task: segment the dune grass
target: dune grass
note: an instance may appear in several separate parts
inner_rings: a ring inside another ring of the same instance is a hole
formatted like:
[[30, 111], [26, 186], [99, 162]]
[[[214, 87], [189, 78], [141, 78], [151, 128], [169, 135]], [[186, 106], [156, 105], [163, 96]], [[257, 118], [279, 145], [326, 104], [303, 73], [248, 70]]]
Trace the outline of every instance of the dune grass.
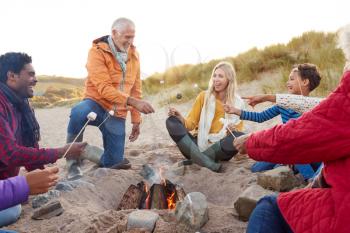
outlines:
[[[237, 80], [239, 84], [249, 83], [254, 80], [258, 80], [270, 73], [272, 81], [267, 83], [263, 83], [262, 91], [266, 93], [285, 92], [285, 85], [292, 67], [294, 64], [303, 63], [311, 63], [315, 64], [319, 67], [322, 77], [321, 85], [311, 93], [315, 96], [326, 96], [338, 85], [345, 61], [344, 55], [340, 49], [336, 47], [336, 37], [334, 33], [328, 33], [311, 31], [305, 33], [298, 37], [293, 38], [286, 44], [277, 44], [266, 47], [262, 49], [253, 48], [234, 57], [228, 57], [194, 65], [187, 64], [178, 66], [171, 67], [163, 73], [156, 73], [142, 81], [143, 85], [143, 95], [148, 96], [160, 94], [161, 96], [159, 104], [162, 105], [169, 103], [179, 103], [188, 101], [194, 98], [202, 90], [207, 89], [208, 82], [213, 68], [219, 62], [224, 60], [233, 64], [237, 73]], [[51, 76], [40, 76], [35, 92], [37, 96], [32, 99], [33, 106], [44, 107], [71, 104], [78, 101], [82, 98], [84, 83], [85, 79], [79, 79]], [[183, 98], [179, 99], [176, 96], [180, 93]]]
[[[175, 88], [181, 84], [183, 89], [178, 91], [184, 95], [186, 99], [192, 99], [198, 94], [198, 90], [192, 89], [194, 84], [199, 85], [202, 89], [206, 89], [213, 67], [220, 61], [224, 60], [229, 62], [234, 65], [237, 72], [237, 80], [239, 84], [246, 83], [255, 80], [259, 80], [262, 74], [271, 73], [277, 73], [281, 76], [276, 78], [276, 83], [270, 86], [263, 86], [264, 93], [285, 92], [285, 83], [294, 64], [305, 63], [311, 63], [315, 64], [319, 67], [322, 77], [321, 85], [312, 93], [316, 96], [324, 96], [334, 89], [338, 83], [342, 72], [345, 60], [344, 55], [340, 49], [336, 47], [336, 37], [334, 33], [328, 33], [311, 31], [305, 33], [298, 37], [291, 39], [289, 43], [272, 45], [261, 49], [253, 48], [234, 57], [212, 60], [207, 63], [202, 63], [195, 65], [184, 65], [172, 67], [163, 73], [156, 73], [143, 81], [143, 90], [146, 95], [153, 95], [169, 88]], [[162, 102], [166, 103], [178, 101], [176, 98], [176, 93], [166, 97]]]

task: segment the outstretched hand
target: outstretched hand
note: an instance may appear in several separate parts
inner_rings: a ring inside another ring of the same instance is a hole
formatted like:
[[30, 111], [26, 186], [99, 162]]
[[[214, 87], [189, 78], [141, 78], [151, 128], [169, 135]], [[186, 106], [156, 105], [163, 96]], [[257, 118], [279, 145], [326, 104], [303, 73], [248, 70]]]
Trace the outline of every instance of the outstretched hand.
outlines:
[[178, 118], [183, 124], [184, 122], [184, 118], [178, 110], [172, 107], [170, 107], [168, 112], [168, 116], [174, 116]]
[[87, 144], [87, 142], [76, 142], [72, 144], [70, 143], [66, 144], [65, 146], [60, 149], [61, 150], [60, 153], [62, 156], [65, 152], [66, 154], [65, 158], [69, 160], [69, 159], [73, 159], [75, 160], [79, 158], [81, 154], [84, 150]]
[[132, 106], [140, 112], [145, 114], [154, 113], [155, 111], [151, 104], [146, 101], [138, 99], [131, 97], [130, 96], [127, 100], [127, 104]]
[[250, 96], [244, 97], [241, 98], [247, 100], [247, 102], [250, 106], [254, 107], [256, 105], [260, 103], [262, 103], [266, 101], [265, 98], [267, 96], [263, 95], [258, 95], [254, 96]]
[[49, 167], [42, 170], [38, 169], [27, 173], [23, 176], [26, 178], [27, 183], [29, 187], [29, 193], [32, 195], [40, 194], [48, 192], [49, 188], [56, 185], [59, 177], [58, 174], [59, 169], [56, 167]]
[[234, 147], [238, 150], [240, 154], [245, 154], [247, 153], [246, 148], [246, 142], [249, 137], [252, 134], [245, 134], [247, 135], [243, 135], [234, 139], [233, 143]]

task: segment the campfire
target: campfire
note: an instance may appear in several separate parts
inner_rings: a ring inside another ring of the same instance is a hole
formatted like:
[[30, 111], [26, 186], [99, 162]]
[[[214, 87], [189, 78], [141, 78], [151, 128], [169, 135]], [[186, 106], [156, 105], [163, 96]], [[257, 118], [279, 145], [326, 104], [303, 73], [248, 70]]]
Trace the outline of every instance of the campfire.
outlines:
[[129, 187], [123, 196], [121, 201], [118, 207], [118, 210], [129, 209], [167, 209], [171, 210], [176, 208], [176, 202], [184, 199], [186, 195], [183, 189], [179, 186], [173, 183], [168, 180], [163, 178], [162, 169], [160, 169], [158, 174], [160, 178], [160, 182], [153, 183], [150, 187], [150, 181], [142, 181], [135, 185], [130, 185]]

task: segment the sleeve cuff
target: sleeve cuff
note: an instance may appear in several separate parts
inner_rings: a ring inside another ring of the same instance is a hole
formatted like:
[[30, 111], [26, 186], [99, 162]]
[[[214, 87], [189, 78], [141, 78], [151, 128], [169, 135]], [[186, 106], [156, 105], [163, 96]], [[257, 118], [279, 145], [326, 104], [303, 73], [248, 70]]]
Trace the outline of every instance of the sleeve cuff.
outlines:
[[15, 188], [16, 190], [15, 195], [17, 196], [16, 199], [20, 202], [17, 204], [25, 202], [28, 200], [30, 189], [25, 177], [23, 176], [17, 176], [9, 179], [16, 179], [18, 183]]
[[50, 154], [49, 158], [50, 157], [48, 162], [51, 163], [53, 163], [57, 161], [61, 156], [59, 153], [59, 149], [46, 149], [49, 150], [49, 156]]
[[137, 123], [141, 123], [141, 113], [135, 109], [133, 108], [130, 110], [131, 114], [131, 121], [133, 124]]
[[283, 96], [283, 94], [275, 94], [276, 98], [276, 103], [279, 104], [281, 103], [281, 100]]
[[125, 93], [121, 92], [120, 91], [120, 95], [118, 97], [116, 102], [119, 103], [124, 106], [127, 106], [127, 101], [129, 97], [129, 95]]
[[243, 110], [241, 110], [240, 120], [241, 118], [241, 120], [245, 120], [245, 118], [246, 112]]

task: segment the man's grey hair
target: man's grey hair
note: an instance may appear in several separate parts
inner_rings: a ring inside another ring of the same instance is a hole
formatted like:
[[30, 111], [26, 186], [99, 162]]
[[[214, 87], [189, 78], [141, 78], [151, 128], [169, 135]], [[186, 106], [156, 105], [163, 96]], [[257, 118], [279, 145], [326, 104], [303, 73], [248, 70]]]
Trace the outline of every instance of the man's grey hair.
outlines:
[[339, 47], [343, 50], [345, 57], [348, 62], [350, 61], [350, 24], [347, 25], [341, 28], [338, 32], [338, 43]]
[[125, 30], [128, 26], [134, 28], [135, 28], [135, 25], [133, 21], [127, 18], [119, 18], [117, 19], [113, 22], [112, 27], [111, 29], [114, 30], [118, 30], [116, 31], [121, 32]]

